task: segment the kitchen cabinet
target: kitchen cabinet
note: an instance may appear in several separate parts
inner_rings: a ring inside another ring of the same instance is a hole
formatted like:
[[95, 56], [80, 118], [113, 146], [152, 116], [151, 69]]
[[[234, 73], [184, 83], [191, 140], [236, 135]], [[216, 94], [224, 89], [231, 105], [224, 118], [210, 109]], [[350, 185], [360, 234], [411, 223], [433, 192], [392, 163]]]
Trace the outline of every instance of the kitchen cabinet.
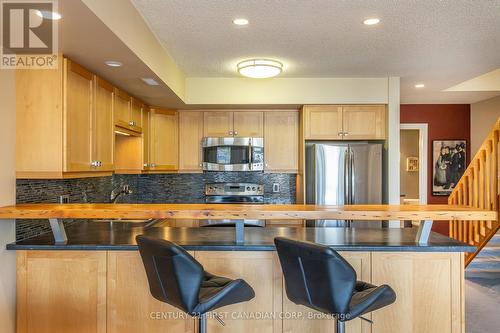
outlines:
[[204, 115], [202, 111], [181, 111], [179, 114], [179, 172], [202, 172], [202, 152], [201, 145], [203, 134]]
[[119, 89], [115, 88], [115, 125], [122, 128], [136, 132], [141, 133], [142, 131], [142, 113], [145, 106], [143, 103], [127, 94], [127, 93]]
[[[108, 251], [108, 294], [107, 305], [110, 310], [107, 314], [107, 333], [134, 333], [138, 332], [159, 333], [165, 332], [174, 333], [195, 333], [195, 319], [186, 315], [180, 310], [172, 306], [157, 300], [151, 296], [147, 279], [142, 261], [138, 251]], [[155, 320], [150, 316], [154, 314], [169, 314], [172, 316]]]
[[106, 271], [107, 253], [102, 251], [23, 251], [17, 253], [17, 332], [28, 333], [79, 332], [106, 333]]
[[204, 136], [207, 137], [263, 137], [263, 112], [259, 111], [204, 111]]
[[151, 108], [150, 111], [150, 132], [151, 130], [150, 145], [151, 162], [149, 165], [149, 170], [154, 171], [174, 171], [178, 169], [178, 152], [179, 148], [178, 141], [178, 111], [170, 110]]
[[298, 126], [299, 120], [297, 111], [268, 111], [264, 113], [264, 142], [265, 148], [264, 152], [265, 164], [265, 171], [274, 172], [292, 172], [294, 173], [298, 171], [298, 160], [299, 130]]
[[95, 102], [93, 128], [94, 128], [93, 160], [95, 165], [98, 165], [99, 170], [103, 170], [110, 171], [114, 169], [114, 144], [113, 121], [113, 100], [114, 90], [112, 85], [97, 76], [95, 86]]
[[52, 70], [18, 70], [16, 74], [16, 178], [71, 178], [110, 175], [113, 168], [113, 136], [112, 132], [113, 100], [112, 87], [106, 82], [67, 58], [60, 58], [58, 69]]
[[343, 135], [345, 140], [386, 139], [386, 109], [384, 105], [347, 105], [342, 107], [343, 117]]
[[330, 140], [382, 140], [386, 138], [386, 109], [385, 105], [306, 105], [304, 108], [304, 133], [305, 139]]
[[146, 108], [143, 111], [143, 127], [142, 125], [143, 133], [142, 131], [143, 139], [143, 161], [142, 159], [143, 165], [143, 170], [148, 170], [151, 162], [151, 123], [150, 110]]

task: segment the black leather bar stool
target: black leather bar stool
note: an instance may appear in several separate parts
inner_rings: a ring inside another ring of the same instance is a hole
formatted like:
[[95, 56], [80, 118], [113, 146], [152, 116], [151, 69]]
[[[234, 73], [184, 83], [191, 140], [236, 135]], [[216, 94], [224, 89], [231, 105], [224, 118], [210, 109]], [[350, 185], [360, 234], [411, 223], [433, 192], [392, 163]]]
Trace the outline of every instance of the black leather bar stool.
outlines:
[[302, 242], [285, 238], [279, 237], [274, 240], [284, 275], [286, 292], [289, 299], [296, 304], [300, 304], [326, 314], [333, 315], [336, 319], [336, 333], [345, 333], [345, 322], [360, 317], [364, 314], [382, 308], [396, 301], [396, 295], [392, 288], [387, 285], [375, 286], [365, 282], [357, 281], [356, 273], [350, 264], [335, 251], [326, 246], [308, 242]]
[[199, 327], [198, 333], [206, 333], [206, 313], [215, 309], [228, 305], [248, 301], [255, 297], [254, 290], [242, 279], [233, 280], [213, 275], [204, 271], [202, 265], [183, 249], [172, 242], [139, 235], [136, 239], [146, 272], [151, 293], [153, 297], [162, 302], [167, 303], [179, 309], [192, 316], [198, 317]]

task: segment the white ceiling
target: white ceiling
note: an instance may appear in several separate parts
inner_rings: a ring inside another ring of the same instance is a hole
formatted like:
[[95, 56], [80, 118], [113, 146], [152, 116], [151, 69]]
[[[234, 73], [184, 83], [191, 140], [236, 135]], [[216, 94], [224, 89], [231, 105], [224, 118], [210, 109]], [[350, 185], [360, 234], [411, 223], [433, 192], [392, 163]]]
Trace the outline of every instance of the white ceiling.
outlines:
[[[377, 1], [359, 0], [341, 1], [337, 0], [131, 0], [158, 38], [188, 77], [236, 77], [235, 66], [239, 60], [252, 57], [268, 57], [282, 60], [286, 66], [282, 77], [366, 77], [401, 76], [401, 103], [471, 103], [500, 94], [500, 92], [440, 92], [445, 89], [472, 78], [500, 67], [500, 0], [381, 0]], [[245, 17], [251, 22], [248, 26], [238, 27], [231, 24], [234, 17]], [[361, 21], [369, 17], [379, 17], [382, 21], [378, 26], [364, 26]], [[414, 83], [425, 83], [426, 87], [418, 90], [414, 88]]]

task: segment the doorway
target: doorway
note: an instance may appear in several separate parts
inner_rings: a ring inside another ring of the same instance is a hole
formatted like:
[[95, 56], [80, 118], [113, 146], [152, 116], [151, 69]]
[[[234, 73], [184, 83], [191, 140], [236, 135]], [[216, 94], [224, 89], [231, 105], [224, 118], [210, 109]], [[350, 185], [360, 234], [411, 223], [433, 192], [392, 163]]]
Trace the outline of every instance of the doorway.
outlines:
[[427, 161], [428, 143], [427, 124], [400, 124], [400, 186], [401, 204], [427, 204], [427, 180], [428, 166]]

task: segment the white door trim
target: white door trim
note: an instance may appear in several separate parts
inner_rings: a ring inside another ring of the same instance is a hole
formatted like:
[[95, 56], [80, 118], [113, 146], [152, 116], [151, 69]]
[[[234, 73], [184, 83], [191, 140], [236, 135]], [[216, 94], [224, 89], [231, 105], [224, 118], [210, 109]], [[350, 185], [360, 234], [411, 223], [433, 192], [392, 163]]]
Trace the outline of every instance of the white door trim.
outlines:
[[400, 125], [400, 129], [407, 130], [419, 130], [419, 196], [420, 204], [427, 204], [427, 195], [428, 173], [428, 123], [405, 123]]

